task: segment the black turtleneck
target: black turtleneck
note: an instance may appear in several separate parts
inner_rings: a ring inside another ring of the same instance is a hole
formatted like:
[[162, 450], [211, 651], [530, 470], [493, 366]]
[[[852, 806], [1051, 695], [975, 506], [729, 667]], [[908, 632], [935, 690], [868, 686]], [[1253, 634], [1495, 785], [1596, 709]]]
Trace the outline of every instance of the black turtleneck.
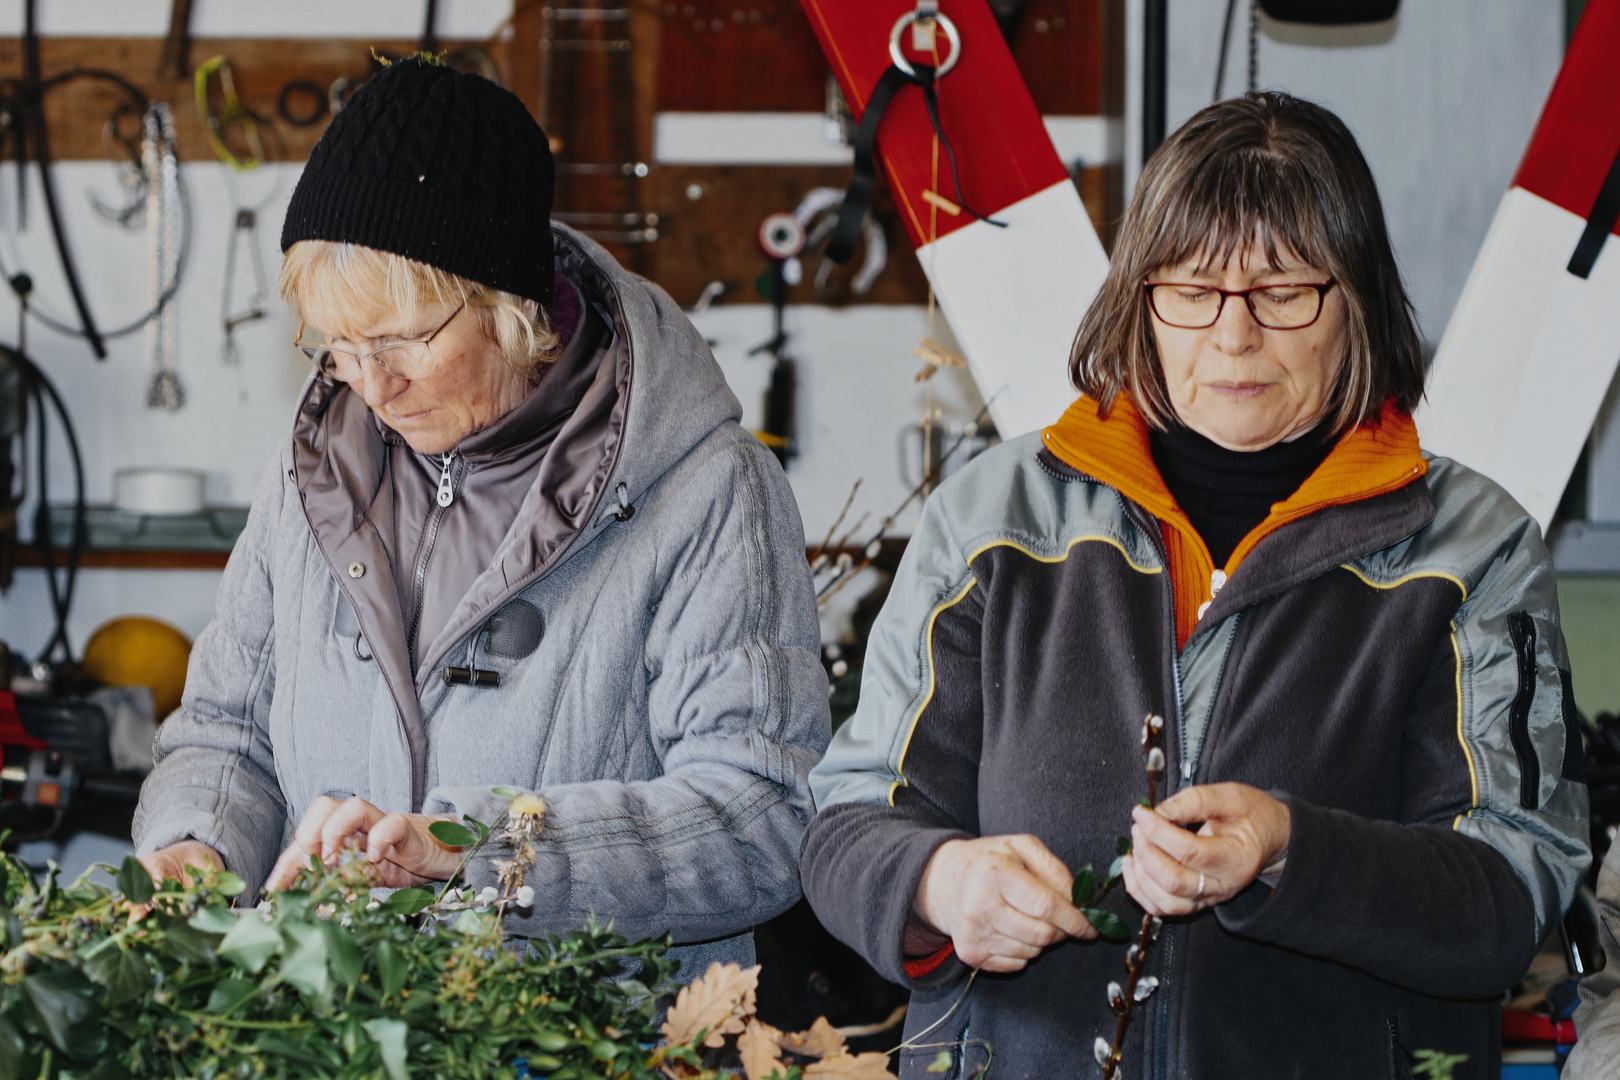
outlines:
[[1273, 504], [1287, 499], [1322, 462], [1334, 445], [1327, 422], [1295, 439], [1254, 452], [1232, 451], [1181, 425], [1150, 433], [1151, 453], [1165, 483], [1207, 545], [1216, 567], [1223, 567], [1240, 541], [1267, 517]]

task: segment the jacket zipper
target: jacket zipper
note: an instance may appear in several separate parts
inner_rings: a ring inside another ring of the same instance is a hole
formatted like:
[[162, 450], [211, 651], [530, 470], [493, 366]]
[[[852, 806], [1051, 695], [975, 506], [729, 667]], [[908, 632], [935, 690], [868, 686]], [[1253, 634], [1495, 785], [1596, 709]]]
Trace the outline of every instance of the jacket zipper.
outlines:
[[417, 640], [425, 598], [425, 582], [428, 565], [435, 546], [437, 534], [446, 511], [454, 501], [456, 483], [463, 471], [458, 460], [459, 454], [453, 450], [441, 455], [441, 473], [436, 499], [436, 505], [427, 522], [414, 569], [414, 597], [407, 637], [407, 648], [414, 676], [417, 666]]

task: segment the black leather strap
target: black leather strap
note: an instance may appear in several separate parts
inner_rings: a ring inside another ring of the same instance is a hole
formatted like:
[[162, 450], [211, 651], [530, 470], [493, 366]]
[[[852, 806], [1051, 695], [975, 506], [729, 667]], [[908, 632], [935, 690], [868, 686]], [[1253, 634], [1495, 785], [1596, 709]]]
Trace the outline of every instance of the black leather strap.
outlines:
[[943, 130], [934, 86], [935, 70], [932, 66], [917, 64], [910, 75], [896, 66], [890, 66], [877, 83], [864, 111], [855, 137], [853, 175], [842, 204], [837, 223], [825, 251], [827, 257], [840, 264], [848, 262], [853, 255], [876, 185], [876, 137], [883, 117], [896, 92], [908, 82], [921, 87], [932, 127], [947, 155], [957, 202], [963, 210], [979, 220], [1005, 229], [1006, 223], [994, 220], [973, 210], [963, 199], [955, 153]]
[[1620, 219], [1620, 154], [1617, 154], [1598, 195], [1576, 248], [1567, 267], [1568, 273], [1587, 280], [1606, 239]]

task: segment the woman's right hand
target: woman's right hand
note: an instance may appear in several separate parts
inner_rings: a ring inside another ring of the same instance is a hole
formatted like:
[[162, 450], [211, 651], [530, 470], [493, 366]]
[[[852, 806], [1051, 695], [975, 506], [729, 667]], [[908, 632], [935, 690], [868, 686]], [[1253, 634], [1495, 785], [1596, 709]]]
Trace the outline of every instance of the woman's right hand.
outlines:
[[195, 840], [184, 840], [141, 857], [140, 861], [157, 884], [168, 878], [178, 879], [185, 885], [191, 885], [191, 877], [185, 868], [204, 869], [208, 867], [224, 870], [223, 858], [210, 846]]
[[1092, 939], [1097, 933], [1070, 900], [1073, 877], [1066, 866], [1033, 835], [1003, 835], [970, 840], [951, 840], [939, 847], [926, 867], [913, 904], [914, 916], [953, 942], [958, 959], [973, 968], [1002, 973], [1019, 971], [1046, 948], [1068, 937]]

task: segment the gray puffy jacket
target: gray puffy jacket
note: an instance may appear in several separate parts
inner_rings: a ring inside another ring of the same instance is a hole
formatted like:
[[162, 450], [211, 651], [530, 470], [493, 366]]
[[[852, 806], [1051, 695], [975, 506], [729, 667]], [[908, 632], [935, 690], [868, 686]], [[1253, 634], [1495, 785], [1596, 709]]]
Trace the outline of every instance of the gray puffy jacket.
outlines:
[[[751, 926], [789, 907], [798, 898], [797, 848], [813, 807], [806, 777], [829, 740], [826, 680], [818, 660], [818, 624], [798, 511], [778, 463], [736, 422], [741, 411], [703, 339], [665, 292], [623, 270], [597, 245], [557, 226], [558, 264], [607, 325], [593, 384], [552, 444], [499, 550], [412, 671], [396, 589], [378, 524], [386, 507], [385, 450], [358, 394], [316, 378], [306, 389], [293, 435], [267, 472], [222, 580], [215, 619], [196, 640], [182, 707], [163, 724], [134, 828], [142, 854], [190, 837], [213, 846], [256, 892], [304, 809], [319, 795], [360, 796], [389, 811], [467, 814], [493, 824], [506, 804], [490, 788], [506, 784], [540, 792], [550, 806], [538, 861], [528, 880], [538, 894], [531, 917], [510, 919], [521, 935], [574, 927], [595, 913], [632, 937], [672, 932], [689, 975], [715, 959], [752, 963]], [[534, 607], [544, 628], [537, 645], [492, 631], [520, 600]], [[446, 685], [447, 664], [498, 671], [499, 686]], [[474, 886], [494, 881], [487, 858], [468, 867]]]

